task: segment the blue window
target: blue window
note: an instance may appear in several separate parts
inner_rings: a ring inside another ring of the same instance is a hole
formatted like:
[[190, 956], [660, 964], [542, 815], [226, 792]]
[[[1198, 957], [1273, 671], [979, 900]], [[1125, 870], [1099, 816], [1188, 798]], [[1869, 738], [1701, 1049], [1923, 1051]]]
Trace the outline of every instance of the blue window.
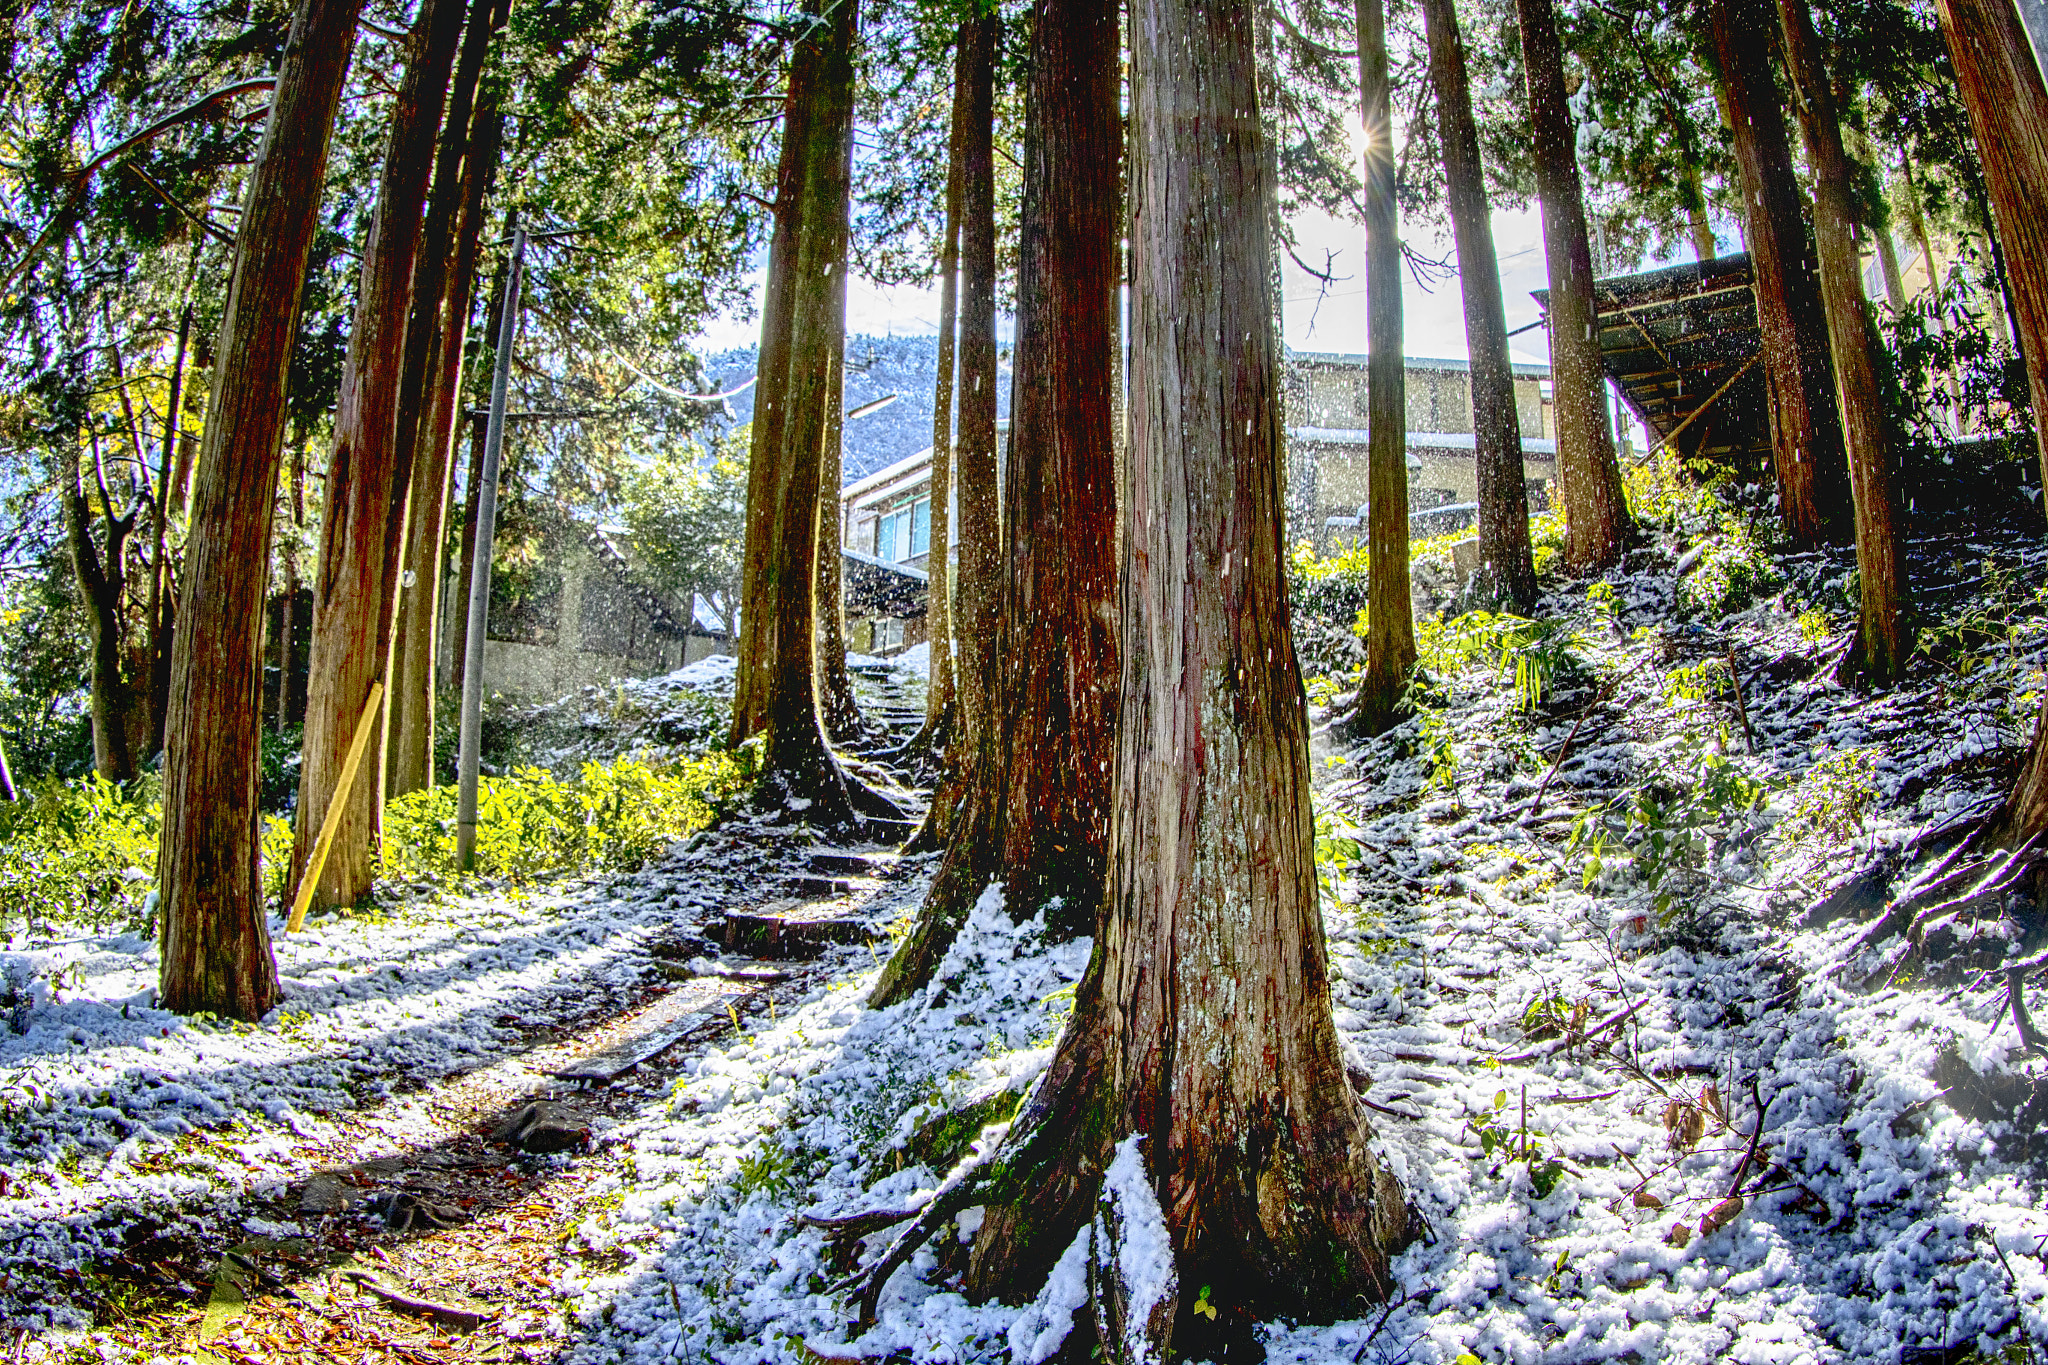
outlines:
[[930, 501], [928, 497], [916, 501], [910, 510], [909, 553], [907, 557], [911, 558], [928, 553], [931, 547], [931, 532]]
[[876, 552], [877, 558], [890, 563], [899, 562], [908, 557], [906, 546], [908, 538], [909, 515], [907, 510], [886, 514], [880, 519]]

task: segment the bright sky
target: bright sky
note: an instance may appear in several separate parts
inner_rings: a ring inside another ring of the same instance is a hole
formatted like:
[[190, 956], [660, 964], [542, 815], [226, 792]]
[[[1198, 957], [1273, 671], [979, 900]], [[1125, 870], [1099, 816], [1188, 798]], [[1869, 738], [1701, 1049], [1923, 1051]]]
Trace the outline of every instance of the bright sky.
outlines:
[[[1365, 352], [1364, 228], [1317, 213], [1294, 220], [1298, 253], [1303, 260], [1321, 267], [1327, 251], [1335, 254], [1331, 269], [1340, 278], [1327, 288], [1291, 260], [1283, 260], [1286, 341], [1295, 350]], [[1536, 320], [1539, 312], [1529, 292], [1547, 284], [1539, 213], [1496, 211], [1494, 229], [1509, 330]], [[1404, 341], [1407, 355], [1437, 358], [1465, 358], [1467, 352], [1459, 281], [1454, 276], [1427, 292], [1404, 270]], [[849, 281], [848, 330], [849, 334], [936, 334], [938, 309], [937, 289], [874, 286], [856, 277]], [[702, 336], [703, 349], [711, 353], [753, 344], [758, 338], [758, 311], [753, 318], [728, 317], [715, 320]], [[1511, 340], [1517, 360], [1547, 361], [1547, 343], [1540, 327]], [[1447, 228], [1441, 241], [1432, 232], [1411, 232], [1410, 241], [1421, 254], [1456, 261]], [[757, 308], [765, 282], [765, 268], [751, 274]], [[999, 331], [1008, 339], [1012, 319], [999, 320]]]

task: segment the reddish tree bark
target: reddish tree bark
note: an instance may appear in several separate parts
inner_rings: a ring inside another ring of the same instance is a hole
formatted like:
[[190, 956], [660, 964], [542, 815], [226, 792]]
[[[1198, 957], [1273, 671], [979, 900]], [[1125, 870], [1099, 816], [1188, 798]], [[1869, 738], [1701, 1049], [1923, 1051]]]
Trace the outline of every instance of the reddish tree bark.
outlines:
[[1252, 3], [1143, 0], [1133, 6], [1133, 435], [1126, 486], [1121, 683], [1106, 925], [1052, 1064], [1011, 1130], [968, 1272], [971, 1292], [1030, 1292], [1091, 1214], [1113, 1147], [1134, 1132], [1166, 1221], [1182, 1286], [1212, 1285], [1213, 1321], [1185, 1294], [1148, 1325], [1160, 1358], [1212, 1358], [1248, 1345], [1252, 1320], [1279, 1315], [1328, 1318], [1389, 1292], [1388, 1257], [1407, 1226], [1403, 1198], [1377, 1159], [1337, 1051], [1313, 863], [1305, 699], [1292, 648], [1281, 540], [1283, 439], [1274, 386], [1261, 135]]
[[258, 853], [260, 642], [289, 364], [341, 88], [354, 46], [359, 0], [302, 0], [288, 35], [268, 120], [243, 207], [197, 472], [180, 599], [187, 605], [174, 638], [159, 855], [160, 1005], [183, 1012], [205, 1010], [243, 1019], [259, 1018], [276, 1002], [278, 986], [261, 892]]
[[1862, 287], [1852, 173], [1842, 146], [1839, 119], [1806, 0], [1778, 0], [1787, 65], [1793, 82], [1814, 176], [1814, 233], [1854, 507], [1861, 606], [1854, 664], [1862, 674], [1882, 682], [1902, 677], [1910, 654], [1910, 637], [1904, 618], [1907, 588], [1902, 527], [1893, 485], [1890, 440], [1873, 354], [1875, 336]]
[[2029, 377], [2043, 478], [2048, 481], [2048, 93], [2026, 34], [2010, 0], [1937, 0], [1936, 8], [1983, 165], [1993, 215], [2006, 262], [2021, 346]]
[[1096, 0], [1043, 0], [1036, 6], [1027, 117], [1011, 438], [1003, 502], [1004, 561], [995, 653], [1008, 664], [991, 677], [993, 721], [973, 746], [963, 811], [950, 827], [945, 857], [914, 928], [877, 983], [874, 999], [885, 1004], [924, 986], [986, 884], [1000, 879], [1012, 914], [1027, 918], [1043, 909], [1058, 933], [1088, 932], [1099, 918], [1105, 867], [1117, 662], [1114, 613], [1116, 523], [1113, 385], [1119, 188], [1118, 11]]
[[476, 99], [490, 39], [506, 14], [498, 0], [474, 0], [452, 83], [414, 282], [396, 424], [396, 443], [413, 451], [406, 534], [394, 637], [391, 685], [387, 690], [387, 794], [398, 795], [432, 786], [436, 703], [435, 672], [449, 490], [453, 469], [455, 405], [460, 393], [462, 356], [474, 295], [485, 200], [497, 158], [499, 117], [495, 98]]
[[1618, 562], [1626, 546], [1629, 518], [1610, 426], [1593, 291], [1593, 269], [1576, 154], [1576, 130], [1570, 112], [1552, 0], [1516, 0], [1549, 278], [1548, 315], [1556, 421], [1557, 470], [1567, 526], [1564, 560], [1574, 573], [1590, 573]]
[[1766, 0], [1709, 0], [1724, 116], [1729, 125], [1744, 192], [1745, 232], [1758, 311], [1773, 437], [1773, 462], [1782, 526], [1793, 543], [1808, 546], [1849, 537], [1852, 529], [1841, 426], [1835, 404], [1826, 320], [1771, 59], [1773, 21]]
[[[296, 887], [317, 840], [372, 682], [388, 679], [398, 560], [403, 546], [413, 450], [399, 442], [396, 422], [423, 207], [463, 15], [461, 0], [424, 0], [408, 42], [408, 61], [397, 99], [376, 208], [364, 249], [360, 289], [335, 418], [335, 446], [329, 462], [309, 659], [309, 681], [291, 885]], [[385, 764], [381, 724], [350, 791], [313, 900], [315, 906], [352, 905], [370, 890], [382, 813]]]
[[1480, 564], [1471, 593], [1475, 600], [1527, 606], [1536, 596], [1523, 457], [1497, 259], [1471, 101], [1467, 64], [1453, 0], [1421, 0], [1429, 50], [1430, 75], [1438, 106], [1448, 208], [1456, 244], [1470, 366], [1475, 442]]

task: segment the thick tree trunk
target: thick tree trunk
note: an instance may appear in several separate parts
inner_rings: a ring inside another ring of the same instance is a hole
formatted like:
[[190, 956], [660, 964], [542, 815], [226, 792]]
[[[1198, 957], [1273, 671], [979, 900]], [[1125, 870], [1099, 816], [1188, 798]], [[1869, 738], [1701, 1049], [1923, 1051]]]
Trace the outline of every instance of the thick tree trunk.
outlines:
[[[833, 357], [826, 406], [826, 433], [820, 449], [821, 468], [816, 557], [816, 670], [821, 719], [828, 737], [836, 744], [850, 743], [863, 737], [864, 727], [848, 670], [843, 585], [843, 539], [840, 494], [842, 484], [844, 405], [844, 345]], [[832, 275], [839, 291], [842, 317], [844, 308], [845, 264], [843, 257]]]
[[2008, 265], [2019, 336], [2031, 389], [2043, 479], [2048, 481], [2048, 94], [2025, 32], [2009, 0], [1938, 0], [1937, 11], [1982, 162], [1994, 219]]
[[1407, 1213], [1348, 1088], [1334, 1028], [1314, 866], [1305, 700], [1290, 637], [1281, 539], [1283, 442], [1272, 385], [1274, 346], [1265, 275], [1264, 175], [1251, 3], [1144, 0], [1133, 6], [1133, 342], [1121, 697], [1117, 731], [1107, 921], [1052, 1064], [1019, 1118], [969, 1266], [970, 1292], [1029, 1292], [1088, 1219], [1113, 1148], [1133, 1133], [1166, 1220], [1181, 1285], [1211, 1285], [1216, 1321], [1197, 1314], [1187, 1293], [1153, 1336], [1160, 1358], [1214, 1358], [1249, 1345], [1253, 1320], [1280, 1315], [1327, 1319], [1389, 1293], [1388, 1257], [1405, 1233]]
[[845, 776], [826, 744], [817, 706], [813, 655], [818, 509], [832, 367], [844, 351], [844, 297], [835, 278], [847, 247], [856, 17], [852, 1], [809, 12], [821, 19], [792, 52], [761, 351], [760, 383], [751, 453], [736, 739], [763, 737], [761, 797], [765, 805], [783, 804], [809, 824], [840, 825], [857, 819], [856, 803], [878, 815], [895, 809]]
[[948, 846], [954, 821], [967, 814], [981, 747], [992, 742], [997, 676], [996, 642], [1002, 598], [1000, 517], [997, 470], [995, 299], [996, 271], [994, 218], [993, 85], [1000, 20], [992, 15], [963, 23], [958, 40], [955, 84], [961, 194], [961, 265], [957, 429], [950, 472], [956, 550], [950, 585], [955, 716], [951, 722], [942, 773], [924, 821], [905, 851], [925, 851]]
[[475, 99], [489, 40], [502, 13], [492, 0], [476, 0], [458, 63], [436, 168], [432, 207], [425, 225], [407, 336], [407, 369], [397, 424], [397, 440], [414, 450], [405, 554], [399, 596], [391, 685], [387, 691], [388, 741], [387, 785], [390, 796], [425, 789], [433, 784], [436, 700], [435, 673], [447, 527], [447, 507], [454, 466], [456, 407], [460, 396], [462, 360], [481, 251], [483, 206], [497, 161], [500, 118], [495, 98]]
[[1365, 734], [1380, 734], [1397, 720], [1410, 669], [1416, 660], [1409, 564], [1410, 525], [1406, 462], [1406, 422], [1402, 295], [1402, 254], [1399, 240], [1388, 65], [1382, 0], [1355, 0], [1355, 14], [1365, 135], [1365, 204], [1367, 221], [1368, 403], [1370, 553], [1367, 664], [1353, 713], [1353, 728]]
[[91, 623], [92, 639], [89, 707], [95, 772], [105, 779], [126, 782], [138, 775], [128, 726], [135, 699], [123, 666], [124, 625], [122, 608], [126, 585], [127, 541], [140, 505], [117, 517], [106, 495], [105, 474], [99, 467], [98, 444], [94, 437], [95, 477], [100, 489], [107, 527], [105, 557], [90, 535], [92, 514], [76, 453], [67, 465], [63, 503], [72, 562]]
[[1429, 50], [1430, 75], [1439, 110], [1439, 134], [1443, 149], [1447, 203], [1457, 249], [1470, 367], [1475, 443], [1480, 565], [1470, 591], [1472, 601], [1528, 606], [1536, 597], [1523, 458], [1498, 265], [1471, 101], [1467, 64], [1453, 0], [1422, 0]]
[[1097, 925], [1104, 885], [1116, 684], [1114, 354], [1119, 205], [1118, 8], [1095, 0], [1039, 0], [1034, 13], [1018, 282], [1018, 334], [1005, 484], [999, 656], [1014, 663], [995, 678], [993, 723], [973, 747], [963, 810], [950, 827], [946, 855], [915, 925], [874, 989], [878, 1004], [902, 999], [926, 983], [987, 883], [1001, 880], [1010, 912], [1022, 919], [1044, 910], [1056, 933], [1089, 933]]
[[962, 202], [962, 163], [965, 105], [956, 92], [950, 121], [949, 158], [944, 225], [940, 257], [940, 309], [935, 388], [931, 496], [931, 550], [928, 560], [928, 672], [926, 721], [910, 747], [918, 756], [943, 752], [948, 742], [955, 700], [952, 642], [952, 524], [953, 412], [955, 384], [960, 226]]
[[1552, 0], [1516, 0], [1549, 275], [1548, 315], [1556, 421], [1557, 471], [1567, 523], [1565, 563], [1573, 572], [1588, 574], [1618, 562], [1627, 544], [1628, 512], [1609, 422], [1593, 288], [1594, 275], [1576, 154], [1576, 131], [1570, 111]]
[[159, 856], [160, 998], [164, 1008], [258, 1019], [276, 1002], [278, 986], [262, 899], [258, 852], [260, 637], [289, 365], [341, 87], [354, 47], [359, 0], [303, 0], [287, 39], [264, 137], [249, 179], [197, 468], [181, 598], [187, 605], [174, 639]]
[[[463, 15], [460, 0], [424, 0], [412, 31], [376, 207], [364, 249], [359, 296], [335, 419], [335, 444], [329, 463], [315, 598], [301, 776], [291, 886], [298, 886], [327, 813], [371, 683], [389, 679], [391, 636], [396, 604], [398, 559], [403, 550], [413, 450], [398, 441], [397, 416], [424, 202]], [[370, 891], [376, 840], [381, 830], [385, 761], [382, 742], [372, 742], [348, 795], [313, 901], [316, 906], [351, 905]]]
[[1723, 109], [1743, 183], [1746, 238], [1758, 311], [1773, 437], [1773, 461], [1782, 527], [1794, 544], [1806, 546], [1845, 539], [1851, 531], [1846, 462], [1836, 406], [1826, 320], [1770, 54], [1774, 45], [1773, 22], [1766, 0], [1709, 0]]
[[1864, 295], [1855, 237], [1856, 216], [1850, 167], [1843, 149], [1835, 105], [1806, 0], [1778, 0], [1786, 55], [1815, 176], [1814, 228], [1823, 300], [1826, 309], [1838, 404], [1842, 417], [1854, 510], [1861, 606], [1856, 665], [1864, 675], [1883, 682], [1903, 676], [1911, 643], [1904, 618], [1907, 591], [1903, 532], [1893, 487], [1890, 439], [1873, 354], [1874, 332]]
[[432, 199], [422, 231], [395, 428], [397, 445], [412, 450], [406, 538], [400, 572], [390, 684], [386, 696], [387, 795], [405, 794], [432, 785], [436, 698], [434, 675], [446, 535], [446, 512], [454, 461], [454, 408], [461, 388], [461, 364], [480, 251], [482, 207], [497, 155], [497, 111], [494, 99], [477, 102], [478, 88], [491, 37], [505, 12], [496, 0], [473, 0], [454, 74], [434, 170]]

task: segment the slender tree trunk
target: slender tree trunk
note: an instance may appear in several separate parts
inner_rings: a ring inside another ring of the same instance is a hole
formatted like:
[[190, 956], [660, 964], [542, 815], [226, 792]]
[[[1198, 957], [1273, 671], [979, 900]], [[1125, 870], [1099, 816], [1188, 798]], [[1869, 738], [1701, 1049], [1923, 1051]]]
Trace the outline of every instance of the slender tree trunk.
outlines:
[[66, 469], [63, 503], [72, 562], [91, 623], [90, 717], [96, 773], [112, 781], [130, 781], [138, 774], [126, 724], [132, 701], [122, 663], [123, 626], [122, 599], [125, 592], [126, 543], [133, 526], [136, 508], [116, 517], [109, 499], [96, 436], [92, 438], [96, 476], [107, 524], [105, 556], [91, 538], [92, 514], [75, 449]]
[[1148, 1323], [1098, 1322], [1114, 1358], [1125, 1359], [1121, 1327], [1148, 1339], [1158, 1358], [1236, 1358], [1258, 1318], [1340, 1316], [1389, 1293], [1388, 1256], [1406, 1233], [1407, 1210], [1347, 1086], [1333, 1022], [1314, 868], [1305, 700], [1290, 637], [1282, 547], [1282, 433], [1272, 386], [1274, 346], [1268, 291], [1253, 3], [1141, 0], [1133, 6], [1133, 115], [1139, 127], [1131, 184], [1135, 280], [1129, 509], [1107, 922], [1051, 1066], [1014, 1126], [969, 1268], [970, 1293], [1029, 1291], [1089, 1219], [1114, 1148], [1132, 1134], [1166, 1221], [1180, 1286], [1210, 1285], [1216, 1320], [1197, 1313], [1193, 1293], [1172, 1294]]
[[1114, 386], [1119, 199], [1118, 7], [1098, 0], [1039, 0], [1035, 7], [1027, 114], [1011, 438], [1005, 481], [999, 656], [1018, 665], [999, 670], [994, 686], [994, 721], [974, 746], [963, 810], [948, 830], [946, 854], [916, 924], [875, 988], [878, 1003], [902, 999], [925, 984], [988, 882], [1000, 879], [1012, 914], [1023, 919], [1044, 910], [1056, 933], [1090, 933], [1097, 925], [1104, 885], [1117, 680]]
[[1628, 535], [1628, 512], [1608, 418], [1593, 285], [1594, 275], [1576, 154], [1576, 131], [1570, 111], [1552, 0], [1516, 0], [1550, 283], [1548, 313], [1556, 419], [1557, 470], [1568, 527], [1564, 559], [1570, 570], [1584, 575], [1620, 560]]
[[387, 790], [393, 796], [432, 786], [436, 704], [435, 665], [446, 537], [446, 512], [453, 467], [455, 407], [460, 395], [462, 356], [473, 300], [486, 196], [497, 157], [499, 116], [496, 101], [487, 95], [479, 105], [477, 91], [491, 36], [503, 12], [494, 0], [475, 0], [458, 60], [435, 170], [432, 204], [424, 228], [406, 342], [407, 360], [396, 425], [397, 441], [413, 450], [406, 547], [399, 596], [391, 687], [388, 691]]
[[814, 826], [842, 825], [857, 818], [856, 806], [884, 816], [896, 808], [844, 775], [825, 742], [816, 697], [813, 653], [818, 509], [832, 367], [844, 350], [844, 296], [835, 277], [846, 250], [857, 16], [852, 0], [812, 12], [820, 19], [792, 52], [761, 351], [761, 380], [751, 454], [736, 737], [764, 737], [760, 794], [765, 805], [784, 804]]
[[[845, 361], [844, 322], [847, 292], [847, 235], [840, 235], [840, 253], [830, 269], [836, 315], [840, 320], [840, 341], [829, 357], [829, 375], [824, 404], [824, 433], [819, 449], [820, 470], [815, 557], [816, 685], [822, 723], [829, 740], [840, 745], [860, 740], [865, 729], [848, 671], [843, 582], [843, 522], [841, 511], [845, 399]], [[852, 138], [845, 139], [849, 162], [845, 176], [850, 187]]]
[[[954, 586], [955, 674], [961, 714], [955, 737], [970, 751], [993, 722], [998, 616], [1001, 603], [1001, 531], [997, 482], [997, 439], [996, 250], [994, 220], [994, 73], [1001, 21], [992, 15], [968, 21], [961, 29], [956, 91], [964, 106], [961, 242], [962, 269], [959, 347], [958, 433], [952, 471], [958, 506], [958, 579]], [[962, 761], [955, 769], [964, 773], [970, 765]]]
[[1457, 249], [1470, 367], [1475, 440], [1480, 565], [1470, 592], [1473, 601], [1528, 606], [1536, 597], [1523, 457], [1497, 259], [1472, 107], [1466, 59], [1453, 0], [1422, 0], [1429, 50], [1430, 77], [1438, 105], [1448, 208]]
[[1895, 312], [1903, 313], [1908, 303], [1901, 264], [1891, 232], [1887, 228], [1876, 233], [1877, 246], [1886, 293], [1887, 301]]
[[150, 671], [148, 713], [154, 751], [162, 749], [168, 706], [169, 669], [173, 615], [170, 603], [175, 594], [168, 563], [172, 476], [176, 460], [180, 415], [193, 315], [191, 293], [199, 256], [195, 247], [188, 275], [168, 388], [158, 476], [151, 511], [152, 540], [149, 595], [146, 617]]
[[2048, 95], [2025, 32], [2009, 0], [1938, 0], [1937, 11], [1984, 168], [1991, 208], [2007, 261], [2020, 342], [2030, 383], [2043, 479], [2048, 482], [2048, 254], [2048, 127]]
[[1893, 487], [1891, 446], [1873, 355], [1874, 330], [1867, 311], [1855, 238], [1856, 215], [1850, 167], [1843, 149], [1838, 118], [1806, 0], [1778, 0], [1786, 55], [1815, 176], [1814, 230], [1840, 411], [1842, 415], [1854, 508], [1861, 611], [1857, 648], [1859, 670], [1875, 680], [1888, 681], [1903, 676], [1911, 641], [1904, 620], [1907, 591], [1903, 535]]
[[1702, 262], [1714, 260], [1717, 255], [1717, 244], [1705, 197], [1702, 174], [1697, 161], [1697, 149], [1687, 138], [1688, 161], [1685, 168], [1686, 208], [1689, 230], [1696, 259]]
[[[486, 430], [486, 413], [477, 412], [467, 417], [470, 430], [470, 446], [466, 464], [468, 479], [465, 500], [458, 583], [464, 587], [472, 581], [476, 551], [475, 534], [481, 490], [482, 456]], [[450, 654], [452, 675], [459, 680], [467, 650], [467, 610], [456, 610], [452, 620], [453, 636]]]
[[[1918, 184], [1913, 172], [1910, 153], [1901, 153], [1901, 172], [1905, 185], [1904, 199], [1909, 229], [1920, 252], [1927, 281], [1926, 289], [1930, 302], [1929, 313], [1936, 331], [1945, 336], [1948, 330], [1946, 312], [1939, 302], [1942, 283], [1942, 269], [1928, 232]], [[1952, 375], [1949, 382], [1942, 386], [1950, 409], [1949, 428], [1953, 434], [1962, 435], [1963, 415], [1959, 382]]]
[[[816, 557], [817, 685], [822, 721], [828, 738], [842, 745], [861, 739], [865, 729], [848, 670], [843, 585], [843, 538], [840, 495], [842, 485], [844, 397], [844, 345], [831, 360], [831, 375], [826, 404], [826, 431], [822, 445]], [[845, 290], [845, 261], [843, 257], [833, 273], [843, 317]]]
[[1746, 234], [1758, 311], [1773, 437], [1773, 461], [1782, 527], [1794, 544], [1806, 546], [1845, 539], [1851, 530], [1846, 461], [1836, 406], [1826, 320], [1782, 111], [1782, 99], [1772, 72], [1773, 23], [1766, 0], [1709, 0], [1723, 106], [1743, 184]]
[[189, 606], [174, 637], [159, 857], [160, 1005], [183, 1012], [207, 1010], [241, 1019], [257, 1019], [275, 1004], [278, 986], [262, 899], [258, 853], [260, 633], [290, 361], [312, 239], [317, 228], [330, 139], [355, 38], [359, 0], [302, 0], [287, 39], [262, 145], [250, 174], [216, 358], [188, 532], [182, 599]]
[[[424, 0], [412, 30], [376, 207], [363, 254], [360, 290], [335, 419], [335, 447], [330, 457], [315, 598], [297, 825], [290, 884], [297, 887], [327, 814], [358, 720], [373, 682], [388, 681], [398, 561], [403, 549], [413, 450], [398, 440], [397, 417], [424, 203], [463, 13], [460, 0]], [[373, 742], [351, 787], [314, 898], [315, 905], [351, 905], [368, 893], [373, 879], [376, 841], [381, 829], [385, 760], [382, 742]]]
[[941, 753], [947, 745], [955, 701], [951, 598], [953, 426], [964, 122], [965, 102], [955, 93], [951, 120], [945, 214], [940, 257], [940, 309], [934, 413], [931, 500], [931, 552], [928, 561], [928, 602], [929, 670], [926, 721], [910, 747], [918, 754]]
[[1365, 734], [1379, 734], [1396, 722], [1415, 654], [1409, 561], [1410, 525], [1406, 462], [1406, 419], [1402, 300], [1402, 254], [1399, 240], [1388, 65], [1382, 0], [1354, 0], [1365, 138], [1364, 168], [1367, 241], [1369, 512], [1370, 553], [1367, 663], [1353, 715], [1353, 728]]
[[19, 799], [17, 789], [6, 759], [4, 744], [0, 744], [0, 801], [13, 802]]

